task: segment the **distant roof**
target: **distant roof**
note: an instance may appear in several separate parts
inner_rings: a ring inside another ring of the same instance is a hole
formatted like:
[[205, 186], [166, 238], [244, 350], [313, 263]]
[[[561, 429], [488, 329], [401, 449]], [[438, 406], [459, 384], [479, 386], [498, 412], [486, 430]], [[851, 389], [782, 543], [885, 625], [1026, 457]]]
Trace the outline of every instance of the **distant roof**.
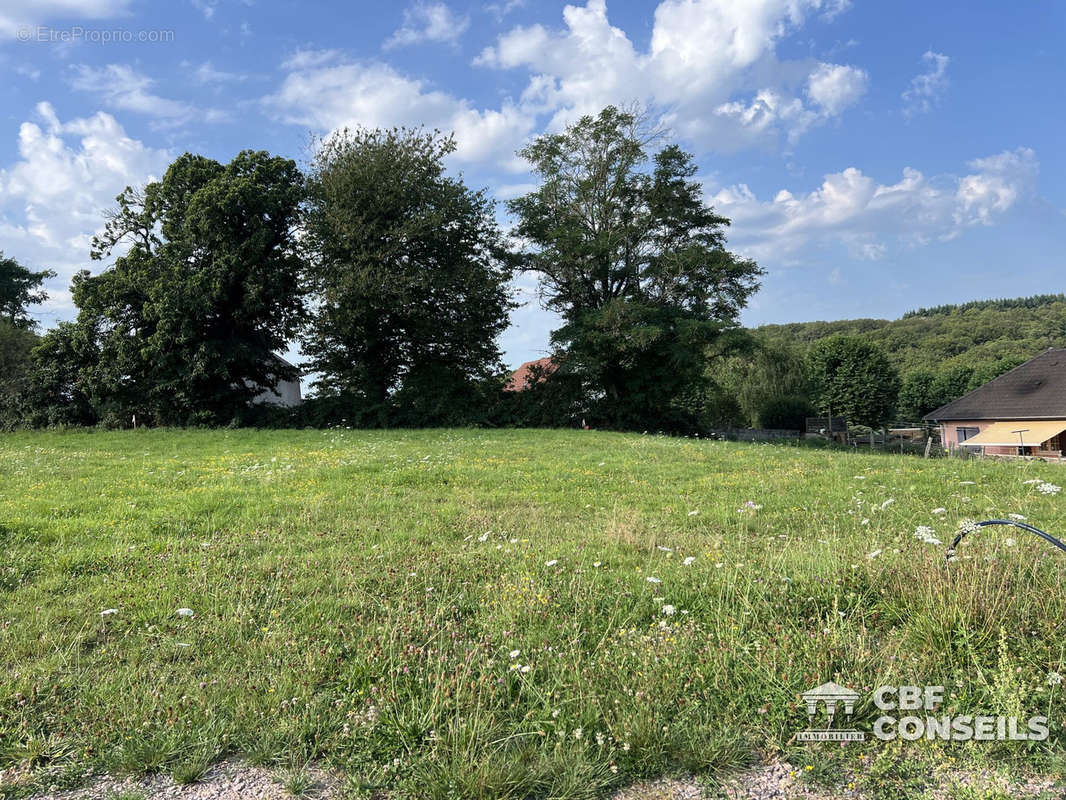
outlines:
[[541, 374], [538, 380], [543, 380], [558, 368], [558, 364], [550, 356], [523, 363], [511, 376], [504, 388], [505, 391], [524, 391], [534, 384], [534, 372], [538, 370]]
[[1021, 420], [1066, 419], [1066, 349], [1050, 349], [1001, 376], [981, 386], [960, 398], [926, 415], [926, 419], [938, 421], [963, 420]]

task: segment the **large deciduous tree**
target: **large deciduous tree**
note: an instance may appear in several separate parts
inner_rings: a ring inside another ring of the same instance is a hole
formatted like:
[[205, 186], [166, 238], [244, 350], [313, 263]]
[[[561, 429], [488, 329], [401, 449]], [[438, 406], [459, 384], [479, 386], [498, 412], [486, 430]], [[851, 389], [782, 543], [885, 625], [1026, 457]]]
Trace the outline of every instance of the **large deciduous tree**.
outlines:
[[876, 427], [887, 421], [894, 411], [900, 386], [898, 373], [882, 350], [862, 337], [843, 335], [834, 335], [821, 340], [813, 345], [808, 355], [809, 370], [814, 390], [814, 397], [818, 410], [822, 413], [846, 417], [850, 423]]
[[95, 277], [84, 272], [75, 277], [72, 294], [79, 311], [78, 324], [96, 352], [96, 363], [83, 368], [79, 382], [108, 417], [138, 417], [159, 424], [224, 424], [239, 419], [256, 393], [294, 375], [272, 355], [294, 337], [303, 315], [300, 262], [294, 244], [304, 181], [294, 161], [246, 150], [227, 164], [187, 153], [176, 160], [161, 179], [138, 191], [128, 188], [118, 197], [119, 207], [93, 245], [92, 257], [101, 258], [122, 242], [129, 248], [111, 267]]
[[648, 156], [659, 136], [649, 130], [641, 115], [609, 106], [596, 117], [584, 117], [562, 133], [541, 136], [520, 152], [540, 180], [539, 188], [508, 203], [518, 222], [517, 233], [532, 246], [525, 255], [525, 268], [539, 274], [546, 307], [561, 314], [564, 325], [551, 336], [564, 370], [579, 374], [596, 406], [600, 422], [622, 428], [682, 428], [692, 424], [683, 411], [684, 398], [704, 390], [707, 349], [723, 332], [736, 326], [738, 314], [757, 287], [761, 271], [753, 261], [739, 258], [725, 249], [724, 228], [730, 223], [704, 202], [692, 156], [671, 143]]
[[423, 423], [456, 422], [473, 385], [500, 370], [497, 337], [505, 327], [511, 304], [506, 286], [511, 276], [510, 258], [488, 197], [445, 173], [444, 158], [456, 148], [452, 138], [419, 130], [361, 130], [340, 132], [323, 141], [314, 158], [308, 182], [306, 233], [315, 303], [303, 345], [324, 394], [344, 398], [352, 413], [368, 421], [383, 422], [398, 406], [411, 405]]
[[34, 272], [23, 266], [13, 259], [4, 256], [0, 250], [0, 320], [6, 320], [11, 326], [24, 329], [34, 327], [34, 323], [27, 313], [28, 306], [42, 302], [47, 298], [47, 294], [41, 287], [45, 279], [55, 277], [56, 273], [50, 270]]

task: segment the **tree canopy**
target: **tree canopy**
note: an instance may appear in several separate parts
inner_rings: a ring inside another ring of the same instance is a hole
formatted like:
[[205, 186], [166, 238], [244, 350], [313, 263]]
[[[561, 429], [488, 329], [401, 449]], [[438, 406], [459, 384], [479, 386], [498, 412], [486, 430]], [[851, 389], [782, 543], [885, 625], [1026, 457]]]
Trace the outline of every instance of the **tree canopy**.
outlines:
[[302, 318], [302, 262], [296, 252], [294, 235], [303, 194], [301, 174], [294, 161], [246, 150], [226, 165], [202, 156], [186, 154], [176, 160], [161, 179], [139, 191], [128, 188], [117, 198], [119, 205], [102, 234], [93, 240], [93, 258], [102, 258], [121, 243], [129, 247], [110, 268], [92, 277], [86, 270], [75, 277], [73, 291], [82, 337], [93, 341], [97, 361], [82, 368], [81, 382], [106, 413], [121, 418], [134, 414], [156, 424], [225, 423], [239, 419], [251, 398], [292, 372], [273, 356], [294, 336]]
[[47, 298], [47, 294], [42, 288], [43, 282], [57, 274], [51, 270], [34, 272], [23, 266], [13, 259], [6, 256], [0, 250], [0, 320], [4, 320], [17, 329], [34, 327], [34, 322], [28, 314], [28, 306], [43, 302]]
[[399, 405], [415, 402], [428, 423], [448, 421], [447, 407], [461, 405], [470, 398], [472, 385], [501, 371], [497, 338], [507, 325], [510, 302], [507, 285], [511, 275], [511, 257], [487, 196], [445, 173], [444, 159], [455, 149], [454, 139], [432, 132], [395, 129], [342, 131], [324, 141], [316, 153], [308, 180], [306, 231], [310, 281], [316, 298], [302, 344], [322, 392], [350, 398], [352, 412], [384, 419]]
[[538, 188], [508, 203], [517, 221], [517, 233], [531, 245], [523, 256], [523, 268], [539, 275], [545, 306], [561, 314], [564, 325], [551, 334], [564, 374], [578, 374], [594, 403], [594, 414], [607, 425], [625, 428], [683, 428], [692, 426], [684, 411], [684, 397], [703, 391], [707, 348], [724, 331], [737, 326], [737, 316], [757, 287], [762, 272], [752, 261], [736, 257], [724, 248], [727, 220], [704, 203], [692, 156], [671, 143], [648, 155], [660, 138], [639, 114], [611, 106], [595, 117], [585, 116], [561, 133], [540, 136], [520, 152], [540, 181]]
[[879, 347], [860, 337], [837, 335], [818, 341], [808, 353], [809, 373], [814, 390], [813, 397], [818, 412], [847, 418], [849, 423], [877, 427], [889, 420], [895, 408], [899, 386], [898, 374]]

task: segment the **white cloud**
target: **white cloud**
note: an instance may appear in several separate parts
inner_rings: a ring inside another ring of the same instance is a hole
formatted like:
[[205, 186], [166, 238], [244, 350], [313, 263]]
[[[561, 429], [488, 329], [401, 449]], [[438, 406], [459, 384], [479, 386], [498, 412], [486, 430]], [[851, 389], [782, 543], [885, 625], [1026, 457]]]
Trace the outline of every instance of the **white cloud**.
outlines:
[[[216, 69], [210, 61], [206, 61], [197, 66], [192, 74], [197, 82], [203, 85], [216, 85], [230, 83], [241, 82], [247, 79], [247, 75]], [[183, 67], [190, 68], [192, 65], [185, 61]]]
[[775, 55], [778, 41], [801, 26], [811, 13], [838, 14], [847, 3], [811, 0], [665, 0], [656, 8], [650, 45], [646, 53], [637, 49], [625, 33], [609, 23], [605, 0], [589, 0], [585, 6], [567, 6], [563, 13], [565, 30], [551, 30], [540, 25], [513, 28], [475, 58], [475, 65], [504, 69], [526, 68], [532, 74], [522, 99], [533, 110], [554, 112], [553, 126], [559, 126], [581, 114], [592, 113], [607, 104], [639, 101], [664, 110], [663, 120], [680, 135], [712, 149], [727, 150], [767, 142], [786, 134], [793, 140], [812, 126], [838, 116], [860, 99], [868, 84], [868, 74], [856, 67], [805, 60], [780, 63]]
[[156, 82], [127, 65], [110, 64], [100, 68], [82, 64], [75, 66], [70, 82], [73, 88], [96, 95], [112, 108], [144, 114], [172, 124], [182, 124], [195, 118], [210, 122], [224, 120], [225, 113], [210, 109], [202, 110], [188, 103], [159, 96], [150, 91]]
[[831, 116], [839, 115], [843, 110], [857, 102], [865, 93], [869, 80], [868, 75], [864, 70], [849, 66], [822, 63], [808, 78], [806, 94], [815, 103], [823, 109], [825, 113]]
[[403, 24], [384, 44], [385, 49], [427, 42], [433, 42], [454, 44], [470, 25], [469, 17], [456, 15], [449, 6], [442, 2], [419, 2], [405, 10]]
[[313, 64], [308, 67], [297, 66], [288, 74], [277, 92], [265, 99], [267, 109], [286, 122], [310, 127], [318, 131], [328, 132], [344, 127], [424, 126], [456, 134], [458, 149], [454, 157], [463, 162], [500, 162], [506, 165], [514, 163], [513, 153], [533, 129], [534, 119], [513, 104], [505, 104], [498, 110], [479, 110], [468, 102], [441, 91], [428, 88], [422, 81], [405, 77], [390, 66], [380, 63], [360, 63], [339, 61], [336, 56], [317, 58], [305, 52], [289, 64]]
[[731, 244], [760, 260], [779, 263], [801, 260], [804, 247], [844, 244], [854, 258], [877, 259], [886, 256], [891, 244], [909, 246], [934, 239], [951, 240], [972, 225], [989, 225], [1035, 190], [1038, 165], [1035, 153], [1026, 147], [969, 162], [970, 175], [930, 178], [908, 166], [897, 183], [881, 184], [854, 167], [825, 176], [820, 187], [800, 196], [783, 189], [770, 201], [759, 200], [745, 184], [721, 188], [709, 198], [719, 211], [734, 220]]
[[131, 0], [4, 0], [0, 7], [0, 37], [15, 36], [22, 27], [42, 25], [52, 20], [65, 18], [82, 19], [101, 19], [117, 16], [127, 12]]
[[947, 68], [950, 60], [948, 56], [928, 50], [921, 59], [927, 66], [926, 71], [914, 77], [909, 88], [901, 94], [904, 104], [904, 115], [910, 116], [931, 111], [940, 101], [949, 84], [947, 76]]
[[36, 108], [36, 120], [21, 123], [18, 136], [18, 160], [0, 171], [0, 237], [6, 254], [33, 268], [53, 268], [60, 276], [50, 284], [51, 306], [69, 317], [69, 298], [65, 291], [75, 270], [91, 266], [88, 256], [90, 237], [104, 226], [104, 212], [115, 205], [115, 197], [128, 185], [140, 185], [162, 174], [171, 158], [167, 151], [150, 148], [128, 136], [120, 124], [106, 112], [61, 123], [50, 103], [40, 103]]

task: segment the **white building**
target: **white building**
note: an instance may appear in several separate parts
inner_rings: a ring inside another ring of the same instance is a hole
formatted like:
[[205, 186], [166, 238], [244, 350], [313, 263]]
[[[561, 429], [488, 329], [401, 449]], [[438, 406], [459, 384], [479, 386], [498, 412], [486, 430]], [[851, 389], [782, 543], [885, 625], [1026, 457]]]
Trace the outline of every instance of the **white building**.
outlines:
[[[279, 380], [274, 390], [264, 389], [251, 400], [253, 405], [273, 405], [287, 407], [293, 407], [302, 404], [301, 386], [298, 374], [295, 380]], [[296, 369], [284, 359], [275, 355], [274, 359], [282, 365]]]

